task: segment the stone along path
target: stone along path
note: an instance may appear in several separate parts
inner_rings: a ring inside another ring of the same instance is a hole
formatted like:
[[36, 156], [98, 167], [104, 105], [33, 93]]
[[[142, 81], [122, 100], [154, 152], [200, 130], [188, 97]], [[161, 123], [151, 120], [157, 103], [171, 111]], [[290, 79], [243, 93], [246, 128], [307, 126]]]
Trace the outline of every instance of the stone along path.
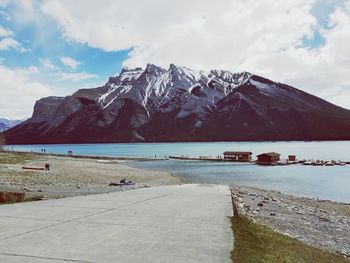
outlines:
[[230, 225], [230, 218], [232, 211], [230, 192], [228, 186], [210, 185], [179, 185], [148, 188], [107, 194], [83, 196], [68, 198], [0, 206], [0, 262], [153, 262], [230, 262], [230, 252], [233, 247], [233, 236]]

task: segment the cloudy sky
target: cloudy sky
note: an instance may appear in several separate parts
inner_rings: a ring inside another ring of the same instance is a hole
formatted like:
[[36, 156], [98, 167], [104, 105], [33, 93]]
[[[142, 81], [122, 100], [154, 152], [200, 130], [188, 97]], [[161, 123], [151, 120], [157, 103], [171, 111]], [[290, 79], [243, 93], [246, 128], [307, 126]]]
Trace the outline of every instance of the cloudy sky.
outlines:
[[166, 67], [171, 63], [182, 65], [195, 69], [227, 69], [231, 71], [247, 71], [264, 76], [273, 80], [289, 84], [323, 98], [350, 110], [350, 0], [218, 0], [214, 1], [192, 0], [127, 0], [0, 0], [0, 117], [19, 118], [30, 117], [36, 99], [52, 95], [68, 95], [80, 88], [95, 87], [104, 84], [109, 76], [116, 75], [123, 65], [144, 67], [147, 62]]

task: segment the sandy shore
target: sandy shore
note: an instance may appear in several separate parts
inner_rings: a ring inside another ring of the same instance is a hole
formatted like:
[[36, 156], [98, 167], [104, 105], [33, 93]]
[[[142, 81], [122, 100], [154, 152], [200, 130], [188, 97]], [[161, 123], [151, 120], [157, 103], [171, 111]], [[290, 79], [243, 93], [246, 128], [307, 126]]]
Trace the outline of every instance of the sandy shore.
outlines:
[[[27, 197], [38, 196], [45, 196], [48, 198], [55, 198], [80, 195], [102, 193], [144, 187], [165, 185], [178, 184], [184, 183], [182, 179], [173, 176], [169, 173], [165, 172], [140, 170], [126, 166], [125, 161], [102, 159], [77, 158], [50, 156], [0, 152], [0, 191], [16, 191], [25, 192]], [[34, 171], [21, 169], [23, 165], [34, 166], [42, 166], [46, 163], [50, 164], [50, 171]], [[112, 182], [118, 182], [124, 178], [137, 183], [133, 186], [125, 186], [121, 187], [108, 185]], [[19, 160], [12, 161], [19, 156]]]
[[269, 191], [251, 187], [241, 186], [231, 186], [232, 197], [234, 205], [238, 210], [238, 213], [246, 215], [254, 221], [267, 225], [276, 231], [290, 236], [310, 245], [333, 252], [340, 254], [346, 257], [350, 258], [350, 237], [349, 233], [350, 225], [350, 204], [337, 203], [332, 201], [297, 197], [280, 193], [276, 191]]

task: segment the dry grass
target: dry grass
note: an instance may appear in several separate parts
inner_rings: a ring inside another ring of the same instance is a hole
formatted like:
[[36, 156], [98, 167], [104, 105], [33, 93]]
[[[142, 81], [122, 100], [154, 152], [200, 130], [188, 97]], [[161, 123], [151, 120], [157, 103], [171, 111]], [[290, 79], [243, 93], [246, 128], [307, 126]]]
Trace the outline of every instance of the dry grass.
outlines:
[[4, 192], [0, 191], [0, 204], [6, 203], [10, 203], [23, 202], [25, 199], [25, 193], [17, 192]]
[[24, 154], [18, 153], [13, 153], [2, 151], [0, 151], [0, 164], [23, 164], [30, 161], [36, 160], [38, 157], [34, 155], [27, 153], [22, 153]]
[[46, 197], [41, 195], [37, 195], [29, 197], [26, 197], [26, 194], [22, 192], [8, 192], [0, 191], [0, 205], [12, 204], [17, 203], [27, 202], [44, 200], [48, 199]]
[[236, 263], [308, 263], [349, 263], [350, 260], [334, 254], [306, 245], [297, 240], [276, 232], [265, 226], [254, 223], [247, 219], [246, 217], [238, 215], [232, 218], [232, 226], [235, 237], [235, 247], [232, 253], [232, 260]]

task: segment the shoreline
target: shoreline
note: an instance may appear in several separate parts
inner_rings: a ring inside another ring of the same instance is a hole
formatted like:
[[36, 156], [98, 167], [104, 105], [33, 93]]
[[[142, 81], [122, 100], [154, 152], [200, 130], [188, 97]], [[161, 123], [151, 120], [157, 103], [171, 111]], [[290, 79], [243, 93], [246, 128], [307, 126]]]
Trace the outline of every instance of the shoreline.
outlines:
[[109, 160], [113, 160], [134, 161], [144, 161], [161, 160], [165, 160], [164, 158], [136, 157], [118, 156], [114, 156], [94, 155], [79, 155], [71, 154], [73, 155], [63, 154], [48, 153], [34, 152], [23, 151], [7, 150], [3, 150], [0, 152], [7, 153], [24, 154], [24, 155], [28, 154], [40, 156], [64, 157], [76, 159], [94, 159], [98, 160], [102, 159]]
[[[127, 190], [145, 187], [179, 184], [185, 183], [182, 179], [166, 172], [142, 170], [128, 166], [124, 162], [131, 159], [109, 158], [102, 157], [96, 158], [83, 157], [73, 158], [48, 154], [19, 153], [2, 151], [0, 154], [0, 191], [7, 192], [16, 192], [25, 193], [28, 198], [41, 196], [44, 199], [59, 198], [73, 196], [104, 193]], [[42, 171], [26, 170], [22, 169], [22, 165], [38, 167], [43, 167], [46, 163], [50, 164], [50, 171]], [[116, 186], [110, 186], [109, 183], [118, 183], [123, 179], [133, 181], [136, 185]], [[132, 159], [136, 161], [141, 159]]]
[[254, 222], [267, 226], [273, 230], [301, 241], [306, 244], [341, 255], [346, 258], [350, 258], [350, 236], [347, 234], [350, 226], [350, 204], [335, 202], [328, 200], [321, 200], [303, 197], [298, 197], [271, 190], [266, 190], [252, 187], [237, 185], [230, 185], [234, 210], [239, 214], [245, 216]]

